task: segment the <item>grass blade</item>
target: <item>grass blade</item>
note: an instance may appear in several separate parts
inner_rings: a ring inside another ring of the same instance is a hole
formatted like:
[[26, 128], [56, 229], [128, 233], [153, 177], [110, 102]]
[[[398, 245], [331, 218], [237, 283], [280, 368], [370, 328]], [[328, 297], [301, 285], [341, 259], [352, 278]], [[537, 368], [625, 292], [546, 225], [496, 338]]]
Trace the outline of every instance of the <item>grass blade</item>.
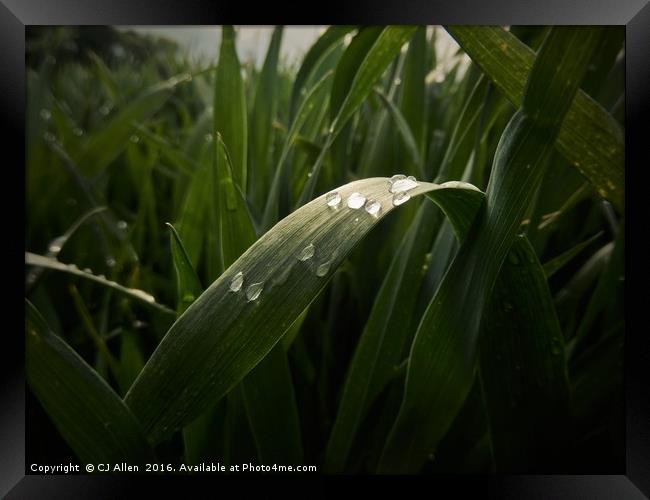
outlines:
[[263, 208], [270, 185], [271, 173], [269, 166], [270, 156], [270, 149], [272, 142], [272, 123], [275, 118], [278, 98], [277, 93], [277, 68], [283, 32], [282, 25], [274, 29], [261, 73], [256, 88], [249, 127], [250, 131], [250, 153], [249, 164], [252, 183], [247, 191], [252, 195], [253, 206], [259, 210]]
[[221, 135], [230, 152], [235, 183], [245, 192], [247, 188], [247, 120], [245, 94], [240, 65], [235, 48], [235, 34], [232, 26], [223, 26], [222, 31], [222, 36], [219, 60], [216, 72], [213, 130]]
[[308, 50], [296, 75], [292, 89], [290, 107], [290, 115], [292, 124], [296, 114], [296, 110], [299, 106], [301, 96], [304, 92], [309, 79], [318, 65], [339, 42], [344, 36], [354, 30], [355, 26], [330, 26]]
[[578, 255], [586, 248], [603, 235], [602, 231], [569, 249], [545, 263], [544, 262], [543, 268], [547, 279]]
[[[620, 212], [624, 212], [624, 147], [622, 131], [615, 119], [595, 101], [585, 93], [579, 90], [559, 134], [557, 148], [568, 161], [585, 175], [597, 189], [599, 194], [611, 201]], [[535, 60], [535, 52], [501, 27], [450, 26], [446, 28], [476, 64], [477, 63], [505, 96], [517, 107], [521, 104], [526, 79]]]
[[[384, 448], [378, 471], [383, 472], [417, 472], [443, 436], [471, 388], [474, 378], [479, 328], [484, 306], [528, 204], [541, 179], [565, 114], [572, 101], [593, 49], [600, 35], [598, 30], [566, 28], [553, 30], [545, 42], [530, 76], [529, 87], [521, 110], [513, 116], [500, 141], [489, 184], [485, 209], [475, 220], [471, 230], [424, 315], [411, 348], [402, 407]], [[551, 79], [538, 80], [550, 73]]]
[[177, 307], [176, 312], [177, 316], [183, 313], [196, 298], [202, 293], [203, 289], [190, 260], [186, 252], [180, 237], [175, 229], [171, 224], [167, 223], [170, 233], [170, 241], [172, 257], [176, 274], [177, 302]]
[[136, 420], [120, 398], [94, 370], [59, 337], [52, 333], [42, 317], [32, 304], [26, 301], [26, 372], [29, 385], [54, 422], [60, 433], [82, 462], [95, 464], [102, 463], [116, 464], [124, 461], [141, 465], [155, 460], [153, 452], [147, 443]]
[[497, 472], [517, 472], [528, 473], [564, 470], [569, 465], [571, 434], [568, 376], [564, 350], [564, 341], [544, 272], [531, 245], [525, 237], [518, 235], [502, 267], [482, 321], [480, 347], [480, 376], [490, 431], [493, 455]]
[[[333, 271], [353, 247], [382, 217], [393, 210], [392, 194], [388, 192], [388, 178], [376, 178], [357, 181], [340, 187], [338, 191], [344, 201], [356, 191], [382, 204], [382, 212], [376, 217], [364, 211], [349, 209], [345, 206], [335, 210], [328, 206], [323, 195], [285, 218], [263, 236], [240, 257], [187, 309], [166, 334], [126, 397], [126, 402], [142, 423], [151, 442], [158, 442], [214, 404], [250, 371], [271, 349], [326, 284]], [[413, 196], [434, 190], [438, 201], [444, 206], [458, 204], [456, 189], [435, 184], [421, 183], [409, 193]], [[314, 247], [314, 256], [301, 262], [296, 256], [309, 255], [311, 243]], [[239, 289], [234, 279], [239, 272], [243, 272], [243, 283]], [[184, 362], [192, 358], [191, 366]]]
[[75, 264], [66, 264], [50, 258], [29, 252], [25, 252], [25, 264], [60, 271], [92, 281], [101, 285], [115, 290], [128, 297], [146, 305], [156, 311], [161, 312], [167, 315], [174, 315], [173, 311], [165, 306], [157, 302], [153, 296], [145, 291], [126, 287], [115, 282], [107, 279], [102, 275], [97, 276], [86, 270], [80, 270]]

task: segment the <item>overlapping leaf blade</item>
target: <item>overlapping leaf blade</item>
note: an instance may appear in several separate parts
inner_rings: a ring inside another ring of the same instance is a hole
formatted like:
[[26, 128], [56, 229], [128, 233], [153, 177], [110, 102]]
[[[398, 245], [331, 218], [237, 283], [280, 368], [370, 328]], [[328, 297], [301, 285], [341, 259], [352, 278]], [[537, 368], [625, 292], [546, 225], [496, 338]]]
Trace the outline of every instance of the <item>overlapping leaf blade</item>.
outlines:
[[[600, 34], [598, 30], [567, 28], [552, 31], [541, 50], [529, 79], [529, 88], [523, 100], [523, 107], [511, 120], [503, 135], [496, 155], [488, 189], [485, 210], [480, 213], [424, 315], [411, 348], [404, 397], [398, 417], [388, 438], [379, 467], [379, 472], [416, 472], [435, 449], [470, 390], [474, 377], [479, 327], [485, 304], [530, 199], [541, 179], [565, 114], [574, 96]], [[538, 81], [538, 75], [550, 77]]]

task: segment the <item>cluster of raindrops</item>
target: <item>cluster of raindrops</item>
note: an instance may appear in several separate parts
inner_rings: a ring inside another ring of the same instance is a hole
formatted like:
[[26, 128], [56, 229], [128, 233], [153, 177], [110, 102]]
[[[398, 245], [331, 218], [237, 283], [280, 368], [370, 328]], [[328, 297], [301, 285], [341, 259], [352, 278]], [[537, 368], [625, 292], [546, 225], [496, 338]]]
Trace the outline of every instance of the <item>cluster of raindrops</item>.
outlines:
[[[414, 176], [407, 176], [399, 174], [389, 178], [389, 191], [392, 195], [392, 202], [395, 207], [407, 202], [410, 198], [408, 192], [420, 185]], [[354, 211], [362, 208], [370, 215], [378, 218], [382, 211], [382, 204], [377, 200], [369, 198], [358, 192], [352, 192], [345, 201], [346, 206]], [[245, 295], [248, 302], [256, 301], [260, 296], [264, 287], [264, 282], [257, 282], [244, 287], [244, 274], [240, 270], [231, 279], [229, 285], [229, 291], [235, 294], [245, 289]], [[317, 277], [325, 277], [330, 271], [335, 255], [334, 252], [330, 258], [320, 263], [313, 263], [312, 270]], [[316, 252], [316, 247], [312, 242], [297, 251], [296, 259], [301, 262], [311, 262]], [[343, 198], [339, 192], [333, 191], [326, 194], [325, 199], [326, 205], [331, 209], [339, 209], [343, 203]], [[275, 284], [282, 284], [287, 278], [292, 267], [288, 265], [275, 282]], [[359, 220], [358, 216], [355, 221]]]
[[[390, 178], [389, 183], [389, 192], [393, 195], [392, 200], [393, 206], [398, 206], [406, 202], [410, 199], [409, 191], [417, 187], [419, 184], [415, 177], [398, 174]], [[355, 210], [361, 209], [363, 207], [367, 213], [377, 218], [382, 213], [382, 206], [380, 202], [372, 198], [368, 198], [360, 192], [353, 192], [347, 197], [346, 204], [348, 208]], [[333, 209], [338, 209], [341, 205], [343, 201], [341, 194], [337, 190], [326, 194], [325, 199], [327, 206]], [[355, 218], [356, 223], [359, 218]]]

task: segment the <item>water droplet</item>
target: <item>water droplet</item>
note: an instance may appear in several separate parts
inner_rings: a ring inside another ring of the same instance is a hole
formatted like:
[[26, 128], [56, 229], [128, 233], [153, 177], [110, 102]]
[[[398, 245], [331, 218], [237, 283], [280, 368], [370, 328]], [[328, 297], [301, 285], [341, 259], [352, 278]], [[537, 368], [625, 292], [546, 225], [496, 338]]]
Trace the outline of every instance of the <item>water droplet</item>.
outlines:
[[153, 303], [155, 302], [155, 298], [151, 295], [141, 290], [133, 289], [131, 289], [132, 294], [148, 302]]
[[365, 206], [365, 210], [370, 214], [376, 217], [379, 215], [382, 209], [381, 205], [378, 201], [371, 199], [370, 199], [366, 202]]
[[355, 217], [354, 221], [355, 223], [359, 221], [359, 218], [357, 217]]
[[51, 112], [48, 110], [44, 108], [40, 110], [40, 117], [45, 121], [49, 121], [51, 117]]
[[339, 206], [342, 200], [341, 195], [337, 192], [331, 192], [326, 195], [326, 202], [329, 207], [335, 208]]
[[508, 260], [511, 264], [516, 265], [520, 264], [518, 263], [520, 262], [518, 257], [514, 251], [510, 251], [508, 255]]
[[393, 182], [389, 190], [392, 193], [405, 192], [409, 190], [413, 189], [418, 186], [418, 182], [413, 177], [409, 177], [404, 179], [400, 179]]
[[389, 185], [393, 186], [392, 185], [393, 183], [400, 180], [406, 179], [406, 176], [402, 174], [395, 174], [397, 175], [393, 175], [389, 180]]
[[393, 204], [394, 206], [398, 206], [405, 203], [410, 199], [410, 195], [404, 191], [400, 191], [400, 192], [395, 193], [393, 197]]
[[50, 253], [57, 253], [61, 250], [61, 246], [59, 244], [55, 243], [54, 243], [50, 245], [48, 249]]
[[330, 269], [331, 265], [331, 261], [327, 261], [327, 262], [322, 263], [317, 267], [315, 272], [316, 276], [321, 277], [323, 277], [327, 275]]
[[238, 292], [241, 288], [243, 284], [243, 274], [242, 272], [238, 272], [232, 279], [229, 286], [230, 291], [234, 292]]
[[118, 229], [123, 231], [127, 229], [128, 225], [126, 221], [122, 220], [121, 220], [117, 222], [117, 227]]
[[348, 197], [347, 202], [347, 207], [354, 209], [358, 209], [362, 207], [366, 202], [366, 198], [361, 193], [355, 192]]
[[106, 280], [106, 276], [104, 274], [100, 274], [97, 276], [101, 279]]
[[399, 86], [401, 83], [401, 78], [397, 77], [394, 81], [395, 86]]
[[112, 257], [108, 257], [106, 260], [106, 265], [109, 267], [114, 267], [116, 263], [116, 260]]
[[308, 260], [313, 257], [313, 256], [315, 252], [315, 248], [313, 244], [309, 244], [301, 250], [297, 256], [298, 260], [303, 261], [303, 262]]
[[130, 142], [131, 142], [135, 144], [139, 143], [140, 139], [138, 135], [133, 134], [133, 135], [130, 136]]
[[86, 267], [82, 269], [84, 270], [83, 271], [87, 273], [91, 273], [92, 275], [92, 270], [90, 268]]
[[47, 133], [44, 133], [43, 137], [46, 142], [55, 142], [56, 140], [56, 136], [50, 132], [45, 132]]
[[307, 177], [310, 178], [312, 177], [313, 173], [314, 172], [310, 171], [307, 173]]
[[263, 289], [263, 283], [254, 283], [249, 286], [246, 290], [246, 297], [249, 302], [254, 301], [258, 299]]
[[77, 127], [73, 129], [73, 134], [78, 137], [81, 137], [84, 133], [83, 129]]
[[101, 106], [99, 110], [100, 113], [105, 116], [109, 114], [111, 109], [111, 108], [109, 104], [105, 104]]
[[205, 133], [204, 140], [207, 142], [212, 142], [213, 139], [212, 134], [208, 134], [210, 133], [206, 134]]

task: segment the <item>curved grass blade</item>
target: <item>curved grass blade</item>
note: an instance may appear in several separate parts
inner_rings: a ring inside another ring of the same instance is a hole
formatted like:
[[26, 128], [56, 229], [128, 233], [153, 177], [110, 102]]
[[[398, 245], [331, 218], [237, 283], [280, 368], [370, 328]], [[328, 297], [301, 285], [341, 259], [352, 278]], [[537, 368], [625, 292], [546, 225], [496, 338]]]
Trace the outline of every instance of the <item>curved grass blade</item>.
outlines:
[[290, 108], [290, 115], [292, 124], [296, 114], [296, 110], [299, 106], [299, 102], [310, 77], [317, 66], [326, 56], [339, 42], [344, 36], [354, 30], [355, 26], [330, 26], [308, 50], [298, 71], [295, 77], [291, 95]]
[[592, 52], [600, 36], [598, 29], [565, 28], [553, 30], [545, 41], [531, 73], [522, 108], [513, 117], [504, 132], [497, 151], [487, 193], [487, 203], [477, 218], [423, 317], [411, 348], [402, 407], [386, 442], [378, 468], [379, 472], [417, 472], [444, 435], [472, 386], [475, 371], [479, 328], [485, 304], [529, 202], [544, 174], [547, 160], [552, 150], [563, 119], [573, 99]]
[[[619, 212], [624, 212], [624, 149], [623, 134], [617, 121], [603, 108], [584, 92], [579, 90], [575, 99], [570, 108], [557, 140], [557, 148], [568, 161], [585, 175], [597, 189], [599, 194], [612, 202]], [[522, 101], [526, 79], [535, 60], [535, 52], [501, 27], [487, 26], [447, 26], [447, 31], [453, 36], [463, 49], [515, 106], [519, 106]]]
[[[216, 73], [214, 104], [214, 117], [213, 128], [214, 132], [220, 133], [230, 152], [233, 169], [234, 180], [245, 193], [247, 186], [247, 120], [245, 94], [240, 65], [235, 48], [235, 34], [232, 26], [223, 26], [222, 31], [222, 36], [219, 60]], [[253, 119], [259, 118], [254, 115]]]
[[107, 279], [103, 275], [97, 276], [88, 271], [82, 270], [73, 264], [66, 264], [51, 258], [29, 252], [25, 252], [25, 263], [28, 265], [41, 267], [64, 272], [70, 274], [90, 280], [103, 286], [111, 288], [130, 298], [134, 299], [156, 311], [161, 312], [167, 315], [174, 315], [174, 311], [159, 303], [155, 299], [152, 295], [139, 289], [129, 288]]
[[[125, 398], [126, 402], [142, 423], [151, 442], [159, 442], [215, 403], [263, 359], [302, 312], [326, 285], [333, 272], [360, 239], [386, 214], [393, 210], [393, 194], [388, 191], [389, 183], [387, 178], [374, 178], [356, 181], [337, 188], [342, 200], [338, 208], [329, 207], [324, 194], [282, 220], [239, 257], [185, 312], [169, 330]], [[414, 196], [431, 190], [440, 206], [452, 208], [459, 204], [454, 188], [428, 183], [421, 183], [409, 193]], [[362, 209], [347, 208], [347, 199], [357, 192], [380, 203], [382, 210], [374, 215]], [[240, 287], [238, 275], [241, 271], [243, 280]]]
[[29, 385], [66, 441], [83, 463], [104, 463], [114, 464], [126, 461], [134, 465], [153, 462], [155, 458], [135, 418], [119, 397], [95, 371], [59, 337], [52, 333], [40, 314], [30, 302], [26, 301], [25, 345], [26, 349], [26, 372]]

